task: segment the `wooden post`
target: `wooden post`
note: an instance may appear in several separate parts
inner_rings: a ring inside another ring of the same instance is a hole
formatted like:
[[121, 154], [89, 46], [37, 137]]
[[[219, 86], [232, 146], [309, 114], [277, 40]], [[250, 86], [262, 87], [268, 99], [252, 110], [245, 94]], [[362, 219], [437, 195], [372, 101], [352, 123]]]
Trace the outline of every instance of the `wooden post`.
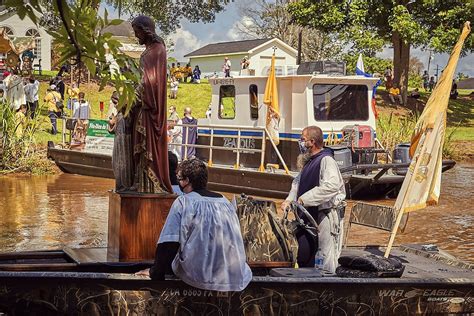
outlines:
[[109, 197], [108, 245], [108, 252], [107, 256], [109, 261], [136, 261], [153, 260], [156, 248], [156, 244], [171, 207], [177, 195], [169, 194], [125, 193], [110, 192]]

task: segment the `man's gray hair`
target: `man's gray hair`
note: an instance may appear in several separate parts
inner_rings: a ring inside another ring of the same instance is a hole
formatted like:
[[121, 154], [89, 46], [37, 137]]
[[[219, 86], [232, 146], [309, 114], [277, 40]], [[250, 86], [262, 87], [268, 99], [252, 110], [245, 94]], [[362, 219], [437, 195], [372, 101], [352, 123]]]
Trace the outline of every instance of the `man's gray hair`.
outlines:
[[324, 138], [322, 130], [317, 126], [313, 126], [315, 125], [311, 126], [305, 127], [303, 131], [306, 131], [310, 139], [314, 141], [316, 146], [319, 148], [323, 148], [324, 144]]

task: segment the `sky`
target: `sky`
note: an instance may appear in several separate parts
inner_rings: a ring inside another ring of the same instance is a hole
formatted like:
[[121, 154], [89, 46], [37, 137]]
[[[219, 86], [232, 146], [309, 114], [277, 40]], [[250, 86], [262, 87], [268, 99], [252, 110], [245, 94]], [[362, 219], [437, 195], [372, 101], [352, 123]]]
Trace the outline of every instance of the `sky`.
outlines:
[[[183, 56], [199, 48], [211, 43], [225, 42], [246, 39], [238, 32], [237, 25], [240, 23], [248, 23], [248, 20], [241, 16], [239, 8], [244, 7], [253, 3], [251, 0], [237, 0], [227, 5], [225, 11], [217, 14], [214, 23], [191, 23], [187, 21], [182, 21], [181, 26], [171, 37], [175, 45], [174, 50], [170, 55], [180, 61], [188, 61]], [[474, 54], [470, 54], [460, 59], [457, 68], [456, 73], [461, 72], [474, 78]], [[435, 75], [436, 66], [439, 65], [440, 72], [446, 66], [449, 56], [448, 54], [433, 54], [430, 66], [430, 75]], [[411, 51], [411, 56], [416, 56], [423, 62], [426, 70], [428, 64], [429, 52], [414, 48]], [[381, 53], [377, 57], [388, 58], [393, 58], [393, 49], [387, 48]]]

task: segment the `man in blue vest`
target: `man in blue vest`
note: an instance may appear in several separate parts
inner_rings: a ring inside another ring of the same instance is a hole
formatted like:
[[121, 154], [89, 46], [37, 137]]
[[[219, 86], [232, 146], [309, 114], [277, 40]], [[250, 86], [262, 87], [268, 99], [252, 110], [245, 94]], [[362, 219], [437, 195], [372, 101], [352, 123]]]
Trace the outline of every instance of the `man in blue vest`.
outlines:
[[293, 201], [303, 205], [313, 217], [319, 225], [319, 233], [318, 237], [319, 245], [317, 250], [303, 238], [299, 238], [298, 266], [314, 266], [315, 251], [324, 258], [323, 269], [334, 272], [338, 264], [338, 260], [342, 247], [342, 239], [344, 210], [345, 204], [344, 200], [346, 196], [343, 179], [333, 155], [332, 150], [324, 147], [322, 130], [316, 126], [308, 126], [303, 131], [299, 143], [301, 154], [298, 158], [298, 164], [301, 171], [294, 180], [289, 195], [282, 204], [283, 210]]

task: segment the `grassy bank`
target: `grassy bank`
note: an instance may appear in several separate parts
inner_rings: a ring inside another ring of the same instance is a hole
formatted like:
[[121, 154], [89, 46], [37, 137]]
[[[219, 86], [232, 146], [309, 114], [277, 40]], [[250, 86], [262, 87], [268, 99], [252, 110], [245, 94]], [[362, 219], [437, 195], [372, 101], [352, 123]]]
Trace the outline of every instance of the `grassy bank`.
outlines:
[[[198, 118], [204, 118], [208, 106], [211, 100], [211, 87], [206, 79], [200, 84], [182, 83], [179, 87], [178, 95], [177, 99], [169, 99], [169, 91], [167, 105], [175, 105], [179, 114], [182, 115], [185, 107], [190, 106], [193, 110], [194, 116]], [[85, 93], [85, 97], [91, 106], [91, 118], [98, 119], [105, 119], [111, 94], [114, 90], [113, 87], [108, 86], [102, 91], [98, 92], [98, 84], [92, 83], [90, 84], [81, 84], [80, 90]], [[48, 82], [40, 82], [39, 103], [41, 107], [40, 114], [41, 126], [36, 135], [36, 142], [41, 145], [46, 145], [49, 140], [53, 141], [57, 143], [61, 142], [61, 134], [51, 135], [50, 131], [51, 127], [50, 121], [47, 115], [47, 106], [43, 101], [48, 86]], [[100, 102], [104, 102], [104, 112], [100, 113]], [[58, 119], [58, 130], [62, 131], [62, 121]], [[67, 98], [67, 93], [65, 97]]]

